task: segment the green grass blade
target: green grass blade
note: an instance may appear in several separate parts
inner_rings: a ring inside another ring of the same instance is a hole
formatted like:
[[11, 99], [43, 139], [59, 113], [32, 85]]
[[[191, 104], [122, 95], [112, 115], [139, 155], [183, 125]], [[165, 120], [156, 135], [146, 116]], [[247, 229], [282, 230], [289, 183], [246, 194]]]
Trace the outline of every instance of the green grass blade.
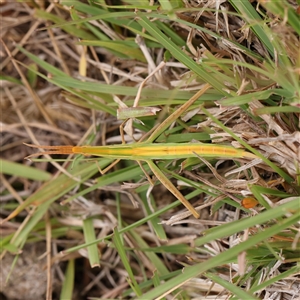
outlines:
[[141, 296], [142, 294], [142, 292], [136, 280], [131, 267], [125, 251], [124, 249], [124, 245], [121, 240], [120, 233], [119, 233], [117, 228], [115, 228], [113, 236], [113, 242], [118, 252], [124, 266], [128, 274], [131, 285], [135, 292], [137, 296]]
[[87, 40], [83, 40], [78, 44], [82, 45], [93, 46], [103, 47], [111, 50], [115, 50], [114, 53], [117, 53], [119, 58], [124, 59], [128, 58], [135, 59], [142, 62], [146, 62], [146, 60], [143, 54], [136, 43], [133, 41], [107, 41]]
[[14, 176], [18, 176], [20, 177], [38, 181], [46, 181], [50, 179], [51, 178], [51, 174], [45, 171], [40, 170], [33, 167], [27, 166], [26, 165], [13, 162], [6, 160], [0, 159], [0, 165], [1, 173]]
[[265, 288], [274, 284], [277, 282], [279, 282], [284, 279], [294, 275], [300, 273], [300, 266], [298, 265], [293, 267], [292, 267], [288, 270], [272, 278], [249, 289], [249, 292], [254, 293], [260, 290], [264, 290]]
[[51, 21], [57, 24], [57, 26], [58, 26], [64, 30], [69, 34], [79, 38], [88, 39], [96, 39], [94, 38], [96, 37], [82, 29], [78, 28], [77, 26], [71, 25], [62, 25], [62, 23], [65, 23], [65, 20], [48, 12], [37, 9], [36, 11], [35, 9], [35, 14], [37, 18], [41, 18], [42, 19]]
[[68, 263], [65, 275], [65, 279], [63, 282], [62, 289], [60, 295], [60, 300], [72, 300], [73, 298], [74, 287], [75, 271], [75, 266], [74, 259], [72, 259], [68, 261]]
[[[161, 263], [161, 259], [156, 253], [150, 252], [145, 252], [145, 255], [148, 257], [149, 261], [150, 262], [151, 262], [153, 266], [158, 272], [161, 276], [166, 275], [170, 272], [168, 271], [167, 267], [163, 264]], [[150, 246], [145, 242], [143, 238], [139, 236], [140, 235], [133, 230], [131, 230], [130, 233], [138, 246], [140, 247], [138, 248], [146, 248]]]
[[[83, 221], [83, 230], [86, 244], [87, 243], [89, 243], [95, 241], [96, 239], [95, 229], [93, 223], [93, 218], [88, 218], [84, 220]], [[99, 257], [98, 248], [96, 244], [93, 244], [87, 247], [89, 260], [91, 268], [98, 267], [100, 267], [100, 262]]]
[[249, 292], [243, 290], [238, 287], [234, 284], [221, 278], [221, 277], [212, 273], [205, 273], [205, 277], [206, 277], [210, 279], [215, 283], [219, 284], [224, 287], [226, 291], [229, 291], [234, 295], [238, 297], [238, 299], [257, 300], [259, 299]]

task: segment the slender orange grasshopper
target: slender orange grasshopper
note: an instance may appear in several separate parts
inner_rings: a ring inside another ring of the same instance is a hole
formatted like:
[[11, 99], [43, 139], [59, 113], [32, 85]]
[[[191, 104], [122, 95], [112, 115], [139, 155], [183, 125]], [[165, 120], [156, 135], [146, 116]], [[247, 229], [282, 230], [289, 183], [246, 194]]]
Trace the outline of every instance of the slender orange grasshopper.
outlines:
[[[76, 154], [91, 155], [111, 158], [119, 160], [124, 159], [137, 161], [142, 168], [140, 161], [146, 162], [157, 179], [192, 213], [195, 218], [199, 218], [199, 214], [195, 209], [185, 198], [179, 191], [157, 166], [153, 161], [157, 159], [176, 159], [194, 157], [198, 156], [209, 157], [240, 158], [258, 158], [253, 154], [240, 149], [236, 149], [230, 146], [216, 145], [197, 143], [153, 143], [158, 136], [190, 106], [211, 87], [208, 83], [206, 85], [164, 121], [156, 129], [146, 141], [129, 144], [124, 144], [108, 146], [43, 146], [28, 144], [24, 144], [30, 147], [47, 149], [46, 151], [33, 154], [27, 157], [28, 158], [44, 154]], [[153, 184], [148, 174], [144, 172], [150, 183]]]

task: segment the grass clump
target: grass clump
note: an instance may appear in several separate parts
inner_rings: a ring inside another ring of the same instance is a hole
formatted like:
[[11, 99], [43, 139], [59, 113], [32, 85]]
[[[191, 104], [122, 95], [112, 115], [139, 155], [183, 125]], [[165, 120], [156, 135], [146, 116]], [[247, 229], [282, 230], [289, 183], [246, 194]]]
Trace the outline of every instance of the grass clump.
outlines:
[[[1, 64], [2, 96], [1, 107], [2, 113], [1, 258], [1, 280], [9, 282], [0, 292], [13, 299], [26, 295], [31, 298], [62, 299], [82, 299], [94, 297], [100, 299], [160, 299], [165, 298], [204, 299], [212, 297], [238, 299], [271, 299], [276, 293], [286, 299], [294, 299], [299, 291], [299, 172], [300, 152], [299, 115], [300, 111], [299, 90], [299, 3], [291, 1], [162, 1], [158, 2], [128, 1], [113, 5], [100, 1], [61, 1], [57, 3], [18, 2], [2, 4], [4, 28], [2, 40], [4, 58]], [[47, 145], [98, 145], [122, 143], [119, 127], [123, 121], [116, 118], [118, 110], [130, 117], [132, 107], [140, 107], [138, 119], [131, 118], [124, 128], [126, 143], [150, 137], [154, 130], [207, 83], [212, 87], [152, 142], [159, 143], [180, 143], [199, 142], [234, 146], [256, 154], [257, 159], [192, 158], [154, 161], [160, 169], [180, 190], [202, 216], [195, 220], [156, 178], [153, 190], [143, 171], [152, 176], [148, 165], [139, 166], [133, 161], [123, 161], [102, 176], [99, 172], [114, 162], [111, 158], [67, 157], [56, 156], [24, 161], [24, 157], [32, 153], [23, 143]], [[24, 279], [15, 275], [28, 273]], [[34, 272], [47, 276], [33, 277]], [[250, 208], [243, 206], [247, 199]]]

